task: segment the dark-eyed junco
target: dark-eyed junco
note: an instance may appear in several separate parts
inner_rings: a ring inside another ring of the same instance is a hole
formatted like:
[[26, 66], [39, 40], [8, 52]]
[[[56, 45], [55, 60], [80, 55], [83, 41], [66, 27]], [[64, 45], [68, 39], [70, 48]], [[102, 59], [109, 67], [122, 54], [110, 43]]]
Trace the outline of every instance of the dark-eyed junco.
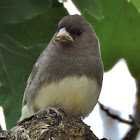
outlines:
[[79, 15], [70, 15], [63, 18], [59, 23], [58, 28], [58, 33], [57, 31], [49, 44], [46, 48], [42, 53], [33, 67], [33, 69], [29, 77], [27, 86], [24, 94], [21, 120], [30, 116], [34, 114], [38, 111], [44, 108], [49, 107], [62, 107], [66, 109], [67, 113], [74, 117], [80, 117], [84, 118], [92, 111], [98, 100], [102, 85], [103, 73], [103, 65], [101, 59], [98, 39], [93, 29], [90, 24], [86, 21], [84, 17]]

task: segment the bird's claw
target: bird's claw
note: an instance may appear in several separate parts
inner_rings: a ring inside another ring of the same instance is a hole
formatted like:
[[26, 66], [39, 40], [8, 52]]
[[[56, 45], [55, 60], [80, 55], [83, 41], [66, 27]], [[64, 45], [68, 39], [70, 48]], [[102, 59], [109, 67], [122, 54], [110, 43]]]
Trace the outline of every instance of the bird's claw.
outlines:
[[62, 117], [62, 114], [65, 114], [65, 109], [63, 108], [64, 109], [60, 108], [56, 109], [57, 108], [50, 107], [46, 107], [46, 108], [39, 110], [36, 114], [36, 116], [39, 116], [45, 114], [49, 115], [50, 114], [55, 114], [59, 117]]

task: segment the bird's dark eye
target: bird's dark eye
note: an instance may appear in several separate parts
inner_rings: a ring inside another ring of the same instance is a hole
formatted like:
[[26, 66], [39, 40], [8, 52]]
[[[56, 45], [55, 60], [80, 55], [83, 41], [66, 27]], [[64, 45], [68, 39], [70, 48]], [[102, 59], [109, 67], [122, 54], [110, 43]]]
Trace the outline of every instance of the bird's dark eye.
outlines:
[[76, 36], [80, 36], [81, 35], [81, 31], [78, 29], [73, 29], [69, 31], [70, 34]]

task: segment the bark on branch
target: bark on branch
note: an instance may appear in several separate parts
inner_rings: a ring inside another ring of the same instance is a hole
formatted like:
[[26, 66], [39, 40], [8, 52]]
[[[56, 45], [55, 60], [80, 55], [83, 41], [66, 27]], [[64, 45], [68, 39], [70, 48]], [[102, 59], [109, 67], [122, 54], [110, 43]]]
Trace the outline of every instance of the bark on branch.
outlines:
[[73, 118], [71, 116], [67, 115], [65, 111], [61, 109], [57, 109], [58, 113], [53, 112], [49, 112], [49, 114], [46, 110], [42, 110], [38, 113], [16, 124], [13, 128], [8, 131], [4, 131], [0, 132], [0, 140], [49, 140], [53, 139], [58, 140], [99, 140], [92, 132], [90, 129], [90, 127], [85, 124], [82, 120]]

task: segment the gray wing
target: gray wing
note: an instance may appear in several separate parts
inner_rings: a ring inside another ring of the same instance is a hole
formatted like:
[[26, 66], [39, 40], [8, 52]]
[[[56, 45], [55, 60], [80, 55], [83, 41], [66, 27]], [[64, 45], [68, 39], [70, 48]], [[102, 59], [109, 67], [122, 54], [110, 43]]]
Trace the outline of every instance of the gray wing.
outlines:
[[37, 60], [37, 61], [33, 67], [32, 71], [27, 81], [27, 85], [24, 93], [22, 105], [23, 107], [26, 103], [27, 101], [27, 97], [29, 93], [30, 95], [29, 89], [30, 87], [33, 83], [34, 78], [35, 78], [41, 64], [41, 61], [43, 61], [43, 58], [46, 54], [46, 48], [41, 54]]

